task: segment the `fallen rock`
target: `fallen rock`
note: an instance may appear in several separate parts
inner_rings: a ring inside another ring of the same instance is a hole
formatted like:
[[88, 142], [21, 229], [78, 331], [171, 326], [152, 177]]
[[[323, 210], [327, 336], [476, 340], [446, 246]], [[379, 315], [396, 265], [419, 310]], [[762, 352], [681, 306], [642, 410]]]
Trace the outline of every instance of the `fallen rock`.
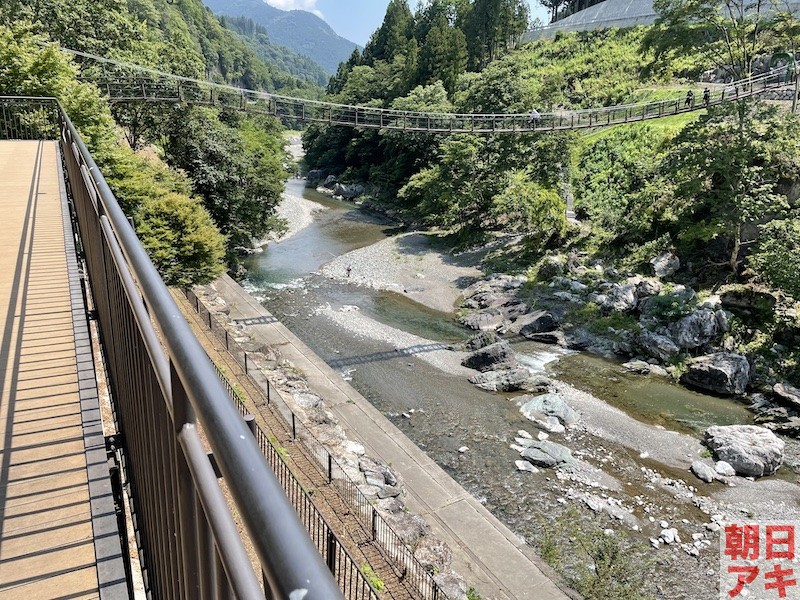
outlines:
[[540, 471], [532, 463], [525, 460], [516, 460], [515, 464], [518, 470], [524, 472], [538, 473]]
[[486, 371], [471, 377], [468, 380], [480, 388], [488, 391], [507, 392], [530, 389], [528, 385], [531, 380], [531, 374], [527, 369], [521, 367], [511, 369]]
[[650, 279], [644, 278], [637, 283], [637, 296], [641, 299], [646, 297], [658, 295], [663, 288], [662, 283], [656, 279]]
[[732, 477], [736, 476], [736, 471], [728, 462], [720, 460], [715, 463], [715, 469], [716, 473], [724, 477]]
[[676, 342], [679, 347], [686, 349], [698, 348], [710, 342], [717, 337], [720, 332], [717, 317], [714, 311], [707, 309], [698, 309], [669, 326], [670, 337]]
[[534, 441], [531, 446], [525, 449], [521, 454], [524, 459], [535, 465], [547, 468], [562, 465], [573, 461], [571, 451], [565, 446], [549, 441]]
[[523, 336], [527, 339], [541, 343], [547, 344], [558, 345], [565, 347], [568, 345], [564, 334], [560, 331], [552, 331], [550, 332], [528, 333], [524, 333]]
[[716, 478], [717, 474], [714, 467], [702, 461], [697, 460], [692, 462], [690, 469], [695, 476], [706, 483], [712, 483]]
[[624, 312], [634, 311], [637, 305], [637, 287], [634, 283], [623, 284], [618, 283], [613, 285], [606, 295], [601, 307], [607, 311]]
[[545, 394], [538, 396], [522, 396], [514, 400], [521, 404], [520, 410], [525, 417], [531, 420], [537, 420], [540, 415], [557, 418], [560, 423], [568, 427], [574, 426], [579, 421], [579, 414], [573, 409], [557, 394]]
[[505, 319], [501, 312], [495, 309], [492, 309], [484, 311], [478, 312], [462, 316], [458, 321], [465, 327], [476, 330], [487, 331], [497, 331], [504, 323]]
[[707, 429], [705, 433], [705, 443], [712, 451], [716, 459], [727, 462], [739, 475], [750, 477], [760, 477], [773, 474], [781, 465], [784, 459], [784, 442], [771, 431], [765, 428], [753, 425], [734, 425], [730, 426], [714, 426]]
[[778, 383], [774, 385], [773, 390], [776, 400], [788, 407], [800, 410], [800, 389], [791, 386], [785, 383]]
[[622, 366], [625, 371], [641, 375], [649, 375], [651, 371], [651, 365], [645, 361], [639, 360], [634, 360], [622, 364]]
[[680, 267], [680, 260], [673, 250], [670, 251], [650, 259], [650, 262], [653, 266], [655, 276], [660, 278], [671, 277]]
[[730, 395], [743, 394], [748, 386], [750, 378], [750, 368], [747, 359], [743, 356], [735, 354], [720, 352], [693, 359], [688, 365], [688, 369], [680, 378], [681, 383], [706, 390], [721, 394]]
[[558, 320], [552, 313], [545, 311], [537, 311], [525, 314], [518, 318], [508, 329], [510, 333], [519, 333], [524, 336], [536, 333], [549, 332], [555, 330], [559, 324]]
[[443, 542], [431, 536], [425, 536], [419, 543], [414, 552], [414, 556], [421, 565], [428, 571], [432, 573], [438, 573], [447, 571], [451, 568], [452, 554], [450, 548]]
[[507, 342], [502, 341], [478, 350], [467, 357], [462, 361], [462, 365], [483, 372], [492, 370], [517, 368], [518, 364], [514, 356], [510, 346]]

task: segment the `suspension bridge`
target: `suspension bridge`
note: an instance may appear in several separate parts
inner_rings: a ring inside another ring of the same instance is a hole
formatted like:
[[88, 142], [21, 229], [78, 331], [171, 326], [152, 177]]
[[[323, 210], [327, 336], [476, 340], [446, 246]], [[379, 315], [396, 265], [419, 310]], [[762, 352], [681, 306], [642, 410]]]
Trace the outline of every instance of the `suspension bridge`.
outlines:
[[113, 60], [86, 53], [64, 49], [78, 58], [102, 64], [101, 73], [91, 74], [90, 68], [84, 77], [94, 82], [113, 104], [137, 103], [170, 104], [185, 103], [265, 114], [286, 120], [350, 127], [436, 134], [520, 134], [595, 128], [660, 118], [701, 110], [714, 106], [796, 86], [797, 74], [788, 66], [710, 89], [707, 99], [697, 94], [689, 98], [682, 94], [658, 101], [586, 109], [549, 112], [530, 111], [523, 113], [444, 113], [401, 110], [351, 105], [285, 96], [180, 76], [130, 63]]

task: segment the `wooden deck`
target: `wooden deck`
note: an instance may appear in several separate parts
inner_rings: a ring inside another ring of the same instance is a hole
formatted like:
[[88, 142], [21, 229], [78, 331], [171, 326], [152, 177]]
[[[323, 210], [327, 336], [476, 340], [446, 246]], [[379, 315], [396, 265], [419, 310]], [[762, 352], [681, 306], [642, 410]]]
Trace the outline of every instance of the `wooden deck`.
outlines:
[[0, 141], [0, 310], [3, 326], [0, 348], [0, 598], [72, 598], [127, 597], [110, 487], [98, 404], [94, 368], [73, 243], [69, 235], [64, 190], [56, 141]]

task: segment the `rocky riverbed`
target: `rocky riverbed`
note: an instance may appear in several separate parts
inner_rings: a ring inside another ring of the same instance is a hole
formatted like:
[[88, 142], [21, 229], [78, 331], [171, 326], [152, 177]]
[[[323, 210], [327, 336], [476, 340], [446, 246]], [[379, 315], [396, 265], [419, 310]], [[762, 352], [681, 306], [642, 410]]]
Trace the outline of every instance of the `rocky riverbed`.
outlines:
[[[476, 281], [479, 252], [454, 258], [427, 234], [409, 234], [379, 242], [332, 259], [302, 290], [288, 290], [278, 304], [267, 305], [325, 358], [353, 379], [353, 384], [472, 493], [568, 576], [579, 583], [595, 576], [590, 567], [604, 536], [624, 551], [616, 559], [642, 568], [626, 575], [646, 598], [716, 598], [720, 524], [745, 520], [800, 520], [797, 440], [781, 436], [781, 466], [776, 475], [757, 478], [751, 473], [731, 474], [721, 463], [737, 462], [704, 440], [703, 431], [683, 433], [636, 419], [587, 392], [551, 376], [536, 358], [547, 354], [547, 345], [531, 351], [530, 344], [553, 343], [552, 357], [579, 349], [640, 360], [618, 367], [620, 376], [682, 377], [670, 359], [687, 347], [700, 356], [736, 354], [733, 348], [714, 347], [723, 337], [728, 308], [722, 298], [692, 299], [690, 290], [655, 279], [570, 272], [566, 262], [534, 296], [522, 278], [502, 277]], [[462, 321], [484, 334], [491, 347], [497, 334], [510, 345], [496, 356], [504, 368], [483, 371], [518, 371], [517, 384], [503, 386], [504, 392], [469, 391], [467, 380], [480, 374], [459, 364], [481, 348], [444, 344], [382, 323], [355, 305], [322, 301], [318, 289], [353, 283], [370, 288], [395, 290], [436, 308], [454, 310], [453, 301], [462, 296]], [[731, 394], [740, 393], [753, 376], [740, 360], [718, 366], [714, 357], [698, 367], [694, 386], [707, 380]], [[573, 317], [591, 303], [588, 321], [618, 314], [655, 319], [652, 327], [614, 328], [600, 336]], [[772, 422], [792, 423], [792, 406], [772, 404], [772, 394], [755, 398], [760, 413], [777, 415]], [[661, 323], [663, 312], [650, 309], [675, 305], [681, 309]], [[556, 399], [549, 405], [530, 403], [545, 393]], [[780, 392], [793, 394], [790, 382], [780, 382]]]

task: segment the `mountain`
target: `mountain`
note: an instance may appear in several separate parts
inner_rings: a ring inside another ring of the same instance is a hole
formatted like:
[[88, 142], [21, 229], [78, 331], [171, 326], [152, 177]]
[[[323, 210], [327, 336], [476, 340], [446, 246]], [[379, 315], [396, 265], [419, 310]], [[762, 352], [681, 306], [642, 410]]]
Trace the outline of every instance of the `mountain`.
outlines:
[[325, 88], [329, 79], [329, 75], [325, 69], [309, 57], [295, 52], [287, 47], [274, 44], [263, 26], [256, 23], [248, 17], [219, 15], [219, 19], [223, 26], [237, 33], [240, 37], [261, 59], [285, 72]]
[[323, 67], [328, 74], [334, 74], [337, 70], [339, 63], [346, 61], [358, 45], [339, 36], [335, 32], [324, 20], [309, 12], [297, 10], [285, 11], [272, 7], [262, 0], [204, 0], [205, 4], [214, 12], [220, 15], [248, 17], [265, 28], [272, 43], [286, 47], [298, 53], [309, 57]]

